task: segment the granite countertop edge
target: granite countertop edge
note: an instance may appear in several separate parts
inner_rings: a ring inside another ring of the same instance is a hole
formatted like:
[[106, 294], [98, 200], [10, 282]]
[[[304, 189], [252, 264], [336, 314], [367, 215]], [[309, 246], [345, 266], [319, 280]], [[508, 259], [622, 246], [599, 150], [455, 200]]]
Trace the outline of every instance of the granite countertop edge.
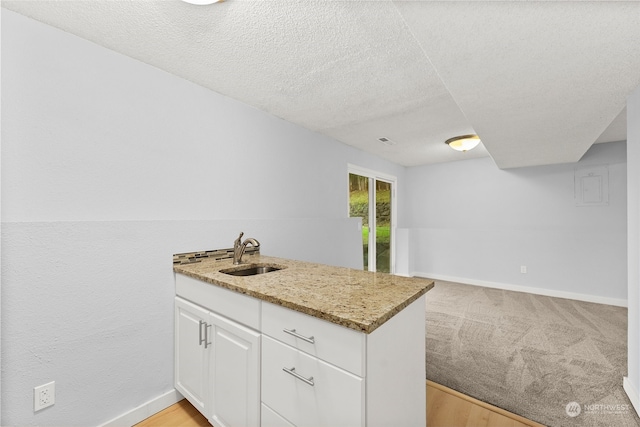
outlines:
[[[434, 282], [429, 279], [391, 275], [384, 273], [377, 273], [280, 258], [253, 255], [243, 259], [243, 266], [235, 266], [228, 260], [207, 260], [197, 264], [173, 265], [174, 272], [248, 296], [293, 310], [355, 330], [369, 334], [382, 325], [434, 287]], [[254, 276], [232, 276], [219, 272], [224, 269], [246, 268], [256, 264], [282, 268], [282, 270]], [[352, 286], [349, 281], [356, 281], [358, 285], [355, 291], [349, 292], [347, 304], [332, 304], [331, 299], [340, 293], [334, 287]], [[378, 292], [390, 294], [390, 290], [394, 294], [390, 305], [380, 306]], [[328, 282], [328, 286], [317, 293], [317, 283]], [[306, 285], [310, 298], [303, 297]], [[397, 291], [391, 287], [398, 284]], [[300, 292], [296, 292], [301, 287]]]

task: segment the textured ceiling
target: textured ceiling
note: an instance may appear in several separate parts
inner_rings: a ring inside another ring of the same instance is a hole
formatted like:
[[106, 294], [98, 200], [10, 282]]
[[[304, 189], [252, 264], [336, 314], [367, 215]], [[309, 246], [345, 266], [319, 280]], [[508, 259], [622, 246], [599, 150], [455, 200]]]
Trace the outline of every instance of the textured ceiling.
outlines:
[[[77, 35], [305, 127], [405, 166], [451, 161], [491, 155], [499, 168], [507, 168], [578, 161], [592, 144], [626, 139], [624, 108], [627, 96], [640, 82], [640, 2], [548, 2], [366, 1], [230, 0], [208, 6], [196, 6], [177, 0], [2, 1], [2, 6]], [[468, 153], [456, 153], [443, 143], [453, 135], [478, 132], [484, 143]], [[377, 141], [384, 136], [396, 145], [388, 146]]]

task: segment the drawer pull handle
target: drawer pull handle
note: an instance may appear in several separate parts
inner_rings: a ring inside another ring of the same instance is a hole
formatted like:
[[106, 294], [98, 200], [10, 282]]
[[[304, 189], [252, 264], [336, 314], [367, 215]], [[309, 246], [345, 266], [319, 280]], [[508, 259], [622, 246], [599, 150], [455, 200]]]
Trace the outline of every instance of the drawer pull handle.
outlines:
[[[209, 341], [208, 330], [212, 326], [201, 320], [199, 322], [199, 345], [202, 345], [204, 342], [204, 347], [206, 350], [211, 343]], [[203, 332], [203, 325], [204, 327], [204, 335]]]
[[307, 378], [306, 378], [299, 374], [295, 371], [295, 367], [293, 367], [289, 369], [285, 367], [283, 367], [283, 371], [284, 371], [289, 374], [302, 381], [311, 386], [315, 386], [314, 385], [313, 377]]
[[205, 335], [204, 348], [207, 349], [209, 345], [213, 344], [209, 341], [209, 331], [212, 325], [208, 324], [206, 324], [205, 329]]
[[283, 331], [284, 332], [309, 343], [313, 344], [315, 343], [314, 336], [308, 337], [303, 336], [297, 333], [295, 329], [291, 329], [291, 330], [285, 328]]
[[[204, 343], [202, 342], [206, 342], [206, 338], [207, 337], [203, 338], [203, 326], [204, 324], [206, 329], [206, 322], [205, 322], [201, 320], [199, 322], [199, 345], [201, 345]], [[206, 335], [206, 331], [205, 329], [205, 333]]]

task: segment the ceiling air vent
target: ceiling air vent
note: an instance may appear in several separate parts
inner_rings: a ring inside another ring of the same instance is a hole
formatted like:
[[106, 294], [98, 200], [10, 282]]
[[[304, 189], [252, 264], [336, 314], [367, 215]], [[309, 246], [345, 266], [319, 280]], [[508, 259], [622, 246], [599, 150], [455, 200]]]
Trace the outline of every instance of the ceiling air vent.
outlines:
[[392, 141], [385, 137], [380, 137], [382, 138], [378, 138], [379, 141], [384, 144], [389, 146], [393, 146], [397, 144], [396, 143]]

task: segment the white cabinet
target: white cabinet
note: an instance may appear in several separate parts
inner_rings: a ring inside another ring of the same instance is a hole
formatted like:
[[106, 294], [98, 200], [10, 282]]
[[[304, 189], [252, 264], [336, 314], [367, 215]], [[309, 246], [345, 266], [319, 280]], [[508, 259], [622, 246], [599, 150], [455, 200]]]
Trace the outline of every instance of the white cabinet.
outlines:
[[360, 332], [266, 302], [262, 302], [262, 417], [263, 427], [277, 425], [279, 419], [287, 421], [279, 425], [302, 427], [386, 427], [394, 425], [406, 427], [422, 427], [426, 426], [425, 341], [425, 298], [421, 297], [370, 334]]
[[332, 427], [353, 427], [364, 426], [364, 400], [365, 394], [364, 379], [264, 335], [263, 340], [262, 367], [262, 402], [296, 426]]
[[366, 335], [363, 333], [267, 302], [262, 302], [262, 333], [302, 351], [362, 377], [364, 376]]
[[207, 403], [209, 394], [208, 379], [208, 353], [204, 347], [202, 339], [205, 332], [204, 327], [208, 319], [209, 311], [176, 297], [175, 308], [175, 385], [177, 390], [193, 405], [203, 414], [208, 407]]
[[209, 383], [211, 387], [211, 411], [209, 417], [210, 422], [217, 427], [230, 427], [259, 426], [260, 394], [259, 386], [260, 372], [260, 333], [240, 325], [226, 318], [212, 313], [209, 318], [211, 325], [211, 350]]
[[177, 390], [205, 415], [214, 427], [387, 427], [393, 425], [408, 427], [424, 427], [426, 423], [425, 363], [425, 296], [420, 297], [368, 335], [364, 333], [176, 273], [176, 317], [175, 384]]
[[261, 409], [261, 427], [296, 427], [278, 414], [270, 408], [264, 404], [262, 404]]
[[365, 427], [365, 351], [366, 337], [363, 333], [269, 303], [262, 302], [262, 403], [295, 426], [334, 427]]
[[[259, 332], [177, 296], [175, 300], [175, 386], [209, 421], [215, 427], [260, 427], [260, 351], [261, 336]], [[219, 294], [215, 303], [224, 305], [224, 298], [220, 299]]]

